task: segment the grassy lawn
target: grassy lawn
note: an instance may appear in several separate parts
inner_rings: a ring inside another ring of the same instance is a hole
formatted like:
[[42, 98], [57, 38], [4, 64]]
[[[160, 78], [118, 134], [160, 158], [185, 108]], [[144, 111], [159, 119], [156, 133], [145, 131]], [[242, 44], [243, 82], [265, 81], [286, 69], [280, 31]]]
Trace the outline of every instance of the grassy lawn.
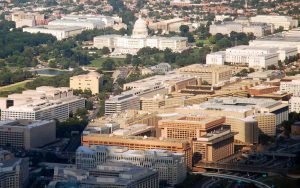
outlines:
[[197, 38], [196, 43], [209, 44], [210, 44], [209, 40], [208, 39], [204, 40], [198, 39]]
[[27, 80], [23, 81], [13, 84], [1, 87], [0, 88], [0, 92], [9, 91], [7, 92], [12, 91], [13, 91], [17, 89], [18, 88], [25, 88], [26, 83], [33, 81], [34, 80]]
[[[87, 66], [94, 67], [101, 67], [102, 63], [107, 59], [108, 59], [110, 58], [109, 57], [103, 57], [96, 59], [90, 62], [92, 63]], [[117, 66], [120, 66], [124, 64], [124, 59], [122, 58], [111, 58], [110, 59], [114, 60]]]

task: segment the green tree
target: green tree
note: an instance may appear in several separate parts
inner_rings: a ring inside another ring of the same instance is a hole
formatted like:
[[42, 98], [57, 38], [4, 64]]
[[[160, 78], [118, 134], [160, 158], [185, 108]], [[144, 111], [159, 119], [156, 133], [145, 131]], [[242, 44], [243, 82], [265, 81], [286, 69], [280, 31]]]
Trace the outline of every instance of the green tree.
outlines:
[[107, 47], [103, 47], [101, 50], [102, 54], [109, 54], [110, 53], [110, 49]]
[[102, 64], [103, 65], [101, 65], [104, 70], [111, 70], [115, 69], [115, 61], [113, 59], [109, 58], [105, 60]]
[[189, 26], [185, 25], [181, 25], [179, 29], [180, 29], [181, 34], [185, 34], [189, 32]]

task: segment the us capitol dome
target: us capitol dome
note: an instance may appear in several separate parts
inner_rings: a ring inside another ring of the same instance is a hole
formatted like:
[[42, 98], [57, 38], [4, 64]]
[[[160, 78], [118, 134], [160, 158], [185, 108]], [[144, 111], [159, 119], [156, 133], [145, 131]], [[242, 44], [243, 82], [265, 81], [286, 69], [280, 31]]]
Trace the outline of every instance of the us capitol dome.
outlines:
[[140, 48], [148, 47], [153, 48], [157, 48], [161, 50], [165, 50], [167, 48], [171, 49], [171, 50], [176, 52], [180, 52], [187, 49], [187, 37], [178, 37], [176, 36], [172, 37], [150, 36], [148, 34], [148, 30], [146, 22], [140, 15], [136, 21], [133, 28], [132, 35], [130, 36], [124, 35], [126, 36], [116, 35], [115, 34], [109, 35], [103, 35], [94, 37], [94, 47], [100, 49], [104, 47], [108, 47], [112, 51], [111, 55], [118, 55], [129, 54], [136, 55]]
[[147, 25], [143, 18], [142, 19], [141, 14], [135, 23], [134, 26], [132, 33], [132, 37], [135, 38], [144, 38], [148, 37], [148, 32]]

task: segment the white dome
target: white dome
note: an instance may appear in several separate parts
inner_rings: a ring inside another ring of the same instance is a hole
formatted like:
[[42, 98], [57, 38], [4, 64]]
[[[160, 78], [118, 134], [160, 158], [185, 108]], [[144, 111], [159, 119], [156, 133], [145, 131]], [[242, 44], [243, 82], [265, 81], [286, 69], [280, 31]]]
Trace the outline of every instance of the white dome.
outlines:
[[141, 16], [139, 16], [138, 20], [135, 22], [132, 34], [132, 37], [137, 38], [146, 38], [148, 35], [148, 31], [146, 22], [145, 22]]

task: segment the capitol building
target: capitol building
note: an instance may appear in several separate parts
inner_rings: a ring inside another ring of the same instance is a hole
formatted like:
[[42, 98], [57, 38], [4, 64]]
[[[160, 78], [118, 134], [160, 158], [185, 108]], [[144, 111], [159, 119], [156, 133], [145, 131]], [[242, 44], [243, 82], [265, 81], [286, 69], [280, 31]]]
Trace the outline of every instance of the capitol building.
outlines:
[[131, 36], [111, 35], [103, 35], [94, 37], [94, 47], [100, 49], [104, 47], [107, 47], [111, 49], [114, 49], [113, 53], [114, 55], [127, 54], [131, 54], [133, 55], [137, 53], [139, 49], [146, 47], [157, 48], [161, 50], [168, 48], [176, 52], [180, 52], [187, 49], [187, 37], [169, 37], [149, 36], [148, 33], [147, 25], [143, 18], [140, 15], [138, 19], [135, 23], [132, 34]]

